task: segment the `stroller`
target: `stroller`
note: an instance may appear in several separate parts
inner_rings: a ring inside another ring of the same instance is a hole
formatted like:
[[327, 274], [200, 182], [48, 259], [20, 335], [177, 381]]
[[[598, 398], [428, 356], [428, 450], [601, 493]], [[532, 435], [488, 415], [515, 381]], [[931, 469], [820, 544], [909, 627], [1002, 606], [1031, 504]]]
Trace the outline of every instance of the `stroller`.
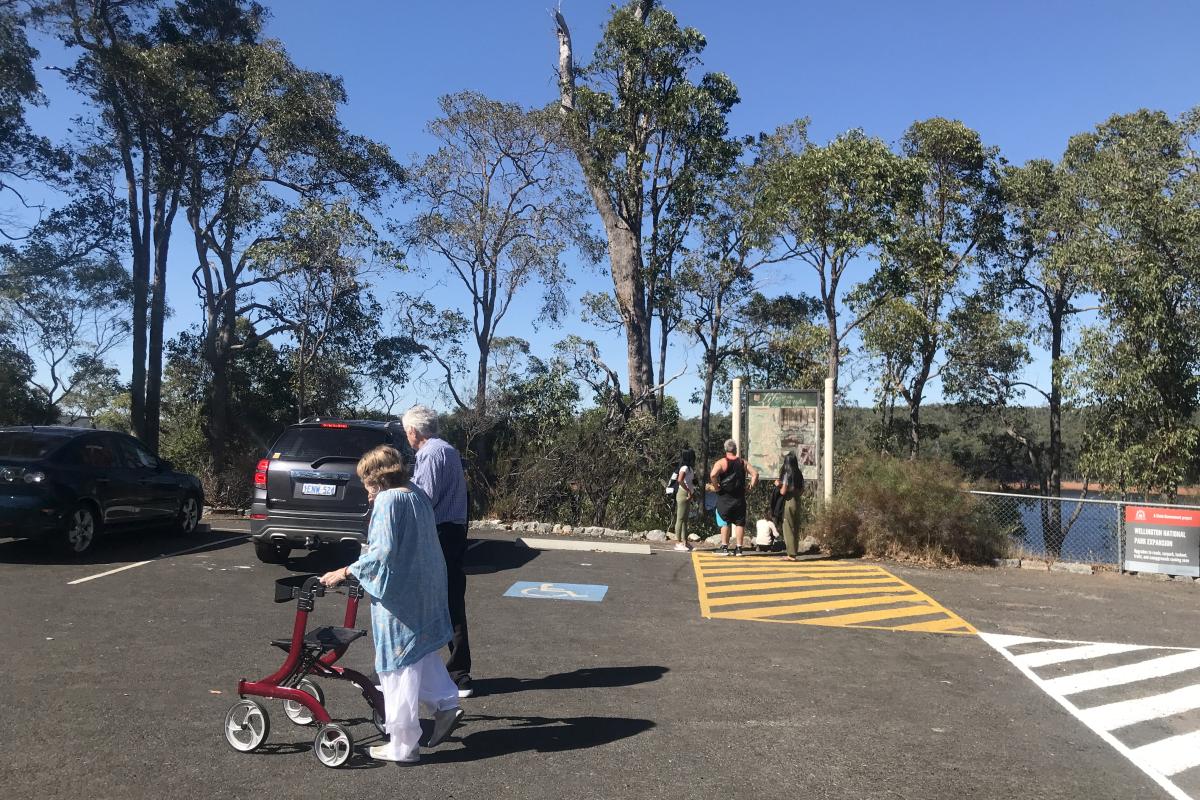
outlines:
[[[258, 681], [239, 680], [238, 693], [242, 699], [231, 707], [225, 716], [224, 732], [227, 743], [238, 752], [252, 752], [262, 745], [270, 734], [270, 720], [265, 705], [254, 697], [284, 700], [283, 710], [289, 720], [298, 725], [320, 724], [313, 745], [314, 754], [321, 764], [333, 768], [345, 765], [353, 752], [353, 741], [346, 726], [332, 721], [324, 706], [324, 693], [310, 676], [350, 681], [359, 689], [371, 710], [373, 724], [384, 733], [384, 700], [374, 681], [357, 671], [336, 665], [352, 642], [366, 635], [367, 631], [354, 628], [360, 601], [365, 594], [361, 586], [352, 577], [335, 589], [326, 589], [315, 575], [298, 575], [275, 581], [275, 603], [298, 601], [291, 637], [273, 640], [270, 644], [283, 650], [288, 655], [279, 670]], [[346, 593], [347, 597], [343, 626], [323, 626], [307, 631], [307, 621], [317, 599], [328, 592]]]

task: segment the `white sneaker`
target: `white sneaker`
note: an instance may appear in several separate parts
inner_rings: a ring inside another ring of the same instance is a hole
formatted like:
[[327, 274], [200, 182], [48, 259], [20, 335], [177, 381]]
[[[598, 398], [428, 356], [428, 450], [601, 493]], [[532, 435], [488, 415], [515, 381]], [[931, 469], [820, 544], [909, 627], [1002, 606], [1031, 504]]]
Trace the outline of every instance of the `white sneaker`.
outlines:
[[471, 698], [474, 694], [474, 689], [469, 686], [467, 688], [458, 688], [458, 697], [461, 699]]
[[459, 724], [464, 713], [461, 707], [455, 707], [439, 711], [435, 714], [433, 730], [426, 746], [430, 748], [438, 746], [446, 740], [450, 734]]
[[378, 761], [389, 761], [403, 766], [416, 764], [420, 761], [419, 756], [409, 759], [400, 759], [393, 756], [388, 744], [370, 746], [368, 752], [371, 758]]
[[674, 545], [674, 550], [679, 551], [690, 551], [691, 547], [683, 542], [679, 542]]

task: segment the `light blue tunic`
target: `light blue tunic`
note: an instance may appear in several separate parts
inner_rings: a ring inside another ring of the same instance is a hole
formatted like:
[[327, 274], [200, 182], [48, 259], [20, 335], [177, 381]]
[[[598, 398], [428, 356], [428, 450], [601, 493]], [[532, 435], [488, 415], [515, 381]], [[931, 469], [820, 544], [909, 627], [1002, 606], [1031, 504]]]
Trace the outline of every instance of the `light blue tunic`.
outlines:
[[377, 673], [415, 664], [428, 653], [437, 651], [452, 638], [448, 606], [446, 565], [439, 541], [430, 500], [419, 488], [411, 491], [389, 489], [376, 496], [369, 524], [367, 549], [349, 569], [371, 597], [372, 634], [375, 642]]

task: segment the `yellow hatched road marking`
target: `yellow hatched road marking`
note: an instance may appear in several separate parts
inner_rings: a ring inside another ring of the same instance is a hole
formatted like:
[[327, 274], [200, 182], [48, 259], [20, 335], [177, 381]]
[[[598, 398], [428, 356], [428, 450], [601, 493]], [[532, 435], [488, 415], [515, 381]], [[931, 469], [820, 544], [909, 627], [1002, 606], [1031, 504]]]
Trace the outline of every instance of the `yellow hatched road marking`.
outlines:
[[[756, 555], [737, 559], [693, 553], [693, 562], [701, 611], [704, 617], [768, 622], [946, 634], [975, 634], [974, 627], [915, 587], [880, 566], [852, 561], [790, 562]], [[843, 609], [850, 613], [828, 614]], [[915, 617], [929, 617], [922, 620], [910, 621]]]
[[718, 586], [710, 589], [710, 593], [757, 590], [820, 586], [826, 585], [845, 586], [876, 586], [886, 584], [892, 584], [897, 585], [894, 578], [881, 576], [868, 578], [832, 581], [807, 579], [767, 581], [752, 583], [740, 583]]
[[858, 587], [810, 590], [794, 592], [750, 595], [743, 595], [710, 599], [710, 605], [715, 606], [746, 604], [754, 602], [791, 600], [816, 597], [828, 597], [850, 595], [893, 593], [901, 592], [909, 595], [913, 594], [906, 586], [896, 585], [881, 587]]
[[819, 576], [814, 576], [796, 572], [780, 570], [781, 571], [769, 571], [751, 572], [731, 574], [727, 573], [709, 574], [709, 582], [724, 582], [739, 581], [749, 579], [778, 578], [797, 578], [802, 577], [819, 582], [832, 582], [832, 579], [863, 579], [877, 577], [882, 577], [882, 573], [865, 574], [861, 573], [849, 573], [823, 574]]
[[[800, 613], [817, 612], [876, 605], [909, 602], [920, 599], [911, 593], [880, 597], [855, 598], [833, 601], [823, 601], [783, 606], [761, 606], [757, 608], [744, 610], [721, 612], [718, 616], [742, 619], [755, 619], [763, 617], [783, 616]], [[819, 622], [826, 618], [816, 618], [810, 621]], [[928, 609], [923, 613], [931, 613]]]

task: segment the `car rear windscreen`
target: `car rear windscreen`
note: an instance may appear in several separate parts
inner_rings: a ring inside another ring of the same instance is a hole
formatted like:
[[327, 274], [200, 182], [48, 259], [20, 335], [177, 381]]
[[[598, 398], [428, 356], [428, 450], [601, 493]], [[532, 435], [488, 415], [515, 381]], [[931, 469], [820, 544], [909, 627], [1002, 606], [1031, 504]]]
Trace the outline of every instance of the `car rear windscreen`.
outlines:
[[47, 454], [59, 447], [65, 440], [64, 436], [30, 431], [0, 431], [0, 458], [28, 459], [32, 460], [44, 458]]
[[373, 447], [387, 443], [387, 435], [383, 430], [344, 428], [303, 427], [287, 429], [274, 446], [271, 456], [278, 452], [280, 458], [309, 462], [326, 457], [343, 457], [357, 459]]

